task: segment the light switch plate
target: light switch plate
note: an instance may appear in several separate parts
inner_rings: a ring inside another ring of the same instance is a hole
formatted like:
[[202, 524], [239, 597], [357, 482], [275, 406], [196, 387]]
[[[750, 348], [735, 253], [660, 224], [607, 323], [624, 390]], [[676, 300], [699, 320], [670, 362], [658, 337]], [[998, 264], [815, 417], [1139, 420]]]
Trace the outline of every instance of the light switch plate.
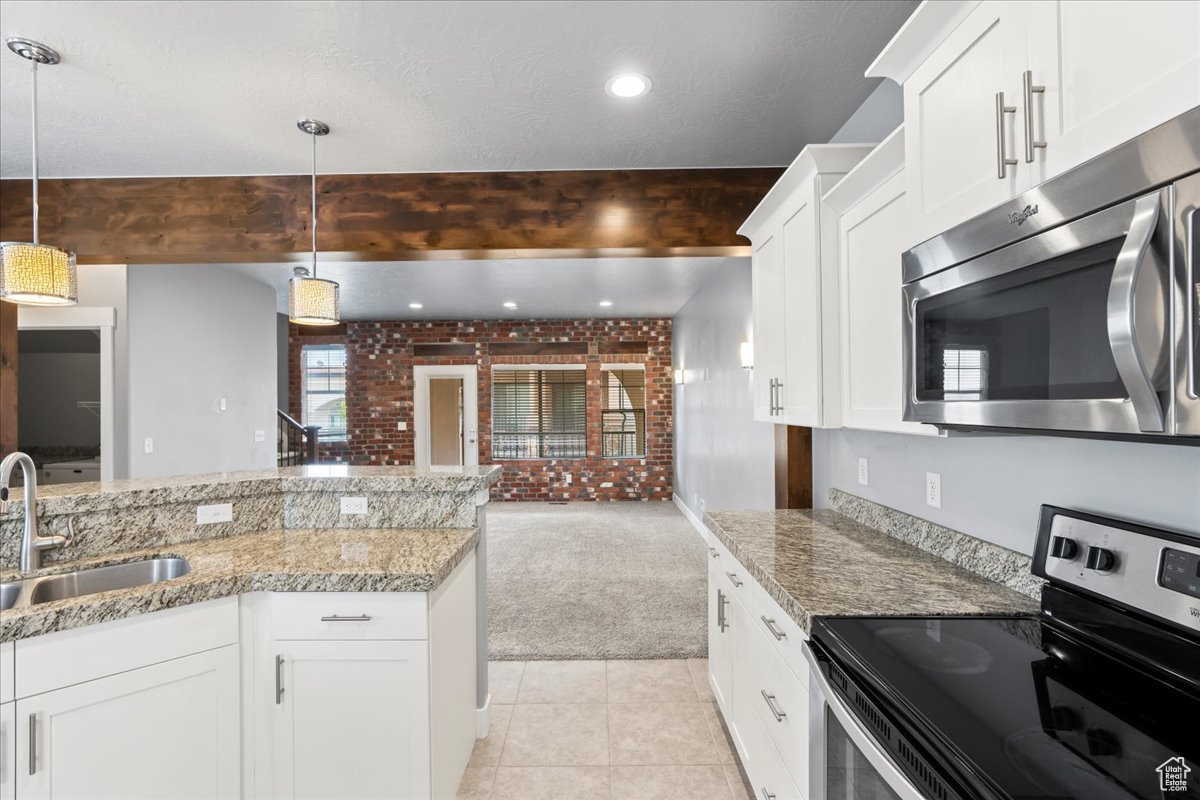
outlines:
[[254, 430], [254, 442], [265, 442], [265, 430]]
[[144, 454], [152, 454], [154, 451], [154, 441], [152, 437], [146, 437], [144, 440]]
[[397, 430], [402, 431], [407, 431], [407, 421], [399, 421], [397, 424]]
[[941, 508], [941, 488], [940, 481], [941, 477], [939, 473], [927, 472], [925, 492], [927, 505], [936, 508]]
[[232, 522], [233, 508], [232, 503], [223, 503], [197, 506], [196, 513], [196, 524], [199, 525], [228, 522]]
[[869, 481], [868, 466], [868, 458], [858, 458], [858, 482], [860, 485], [867, 486]]
[[341, 497], [340, 502], [340, 513], [344, 515], [364, 515], [368, 513], [367, 497]]

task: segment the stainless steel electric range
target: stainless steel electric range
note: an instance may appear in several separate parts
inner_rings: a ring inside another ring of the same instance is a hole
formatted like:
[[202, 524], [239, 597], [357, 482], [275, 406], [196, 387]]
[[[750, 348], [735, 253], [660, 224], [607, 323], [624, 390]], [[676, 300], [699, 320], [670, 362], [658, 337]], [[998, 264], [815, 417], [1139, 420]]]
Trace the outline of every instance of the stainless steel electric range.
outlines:
[[812, 800], [933, 800], [1074, 798], [1088, 800], [1200, 798], [1200, 537], [1043, 505], [1032, 571], [1048, 580], [1039, 615], [1026, 617], [857, 617], [817, 619], [808, 654], [813, 668], [810, 685]]

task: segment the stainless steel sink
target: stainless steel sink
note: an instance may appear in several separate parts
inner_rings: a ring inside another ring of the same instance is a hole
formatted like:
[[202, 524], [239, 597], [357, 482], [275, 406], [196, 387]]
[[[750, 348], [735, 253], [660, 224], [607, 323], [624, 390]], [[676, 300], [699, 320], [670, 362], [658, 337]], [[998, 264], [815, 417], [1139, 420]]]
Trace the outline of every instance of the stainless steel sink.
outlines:
[[4, 609], [11, 608], [19, 602], [23, 605], [33, 605], [108, 591], [152, 584], [181, 577], [190, 572], [190, 566], [186, 559], [174, 557], [150, 559], [109, 566], [84, 569], [71, 572], [24, 580], [2, 585]]
[[0, 610], [7, 610], [11, 608], [15, 605], [21, 589], [21, 582], [15, 582], [11, 583], [0, 583]]

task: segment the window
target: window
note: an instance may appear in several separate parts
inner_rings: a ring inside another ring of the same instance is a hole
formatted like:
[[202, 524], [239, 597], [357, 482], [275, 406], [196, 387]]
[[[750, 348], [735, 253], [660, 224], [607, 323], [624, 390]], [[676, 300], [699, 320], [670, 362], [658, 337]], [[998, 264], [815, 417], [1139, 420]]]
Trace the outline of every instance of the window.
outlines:
[[977, 348], [961, 348], [950, 344], [943, 352], [944, 396], [946, 400], [980, 400], [987, 388], [986, 382], [987, 366], [987, 353], [985, 349]]
[[497, 368], [493, 371], [492, 394], [492, 456], [493, 460], [583, 458], [587, 455], [586, 398], [586, 372], [584, 368], [556, 369], [550, 370]]
[[603, 456], [611, 458], [620, 457], [645, 457], [645, 373], [643, 368], [617, 369], [607, 369], [602, 372], [602, 420]]
[[302, 348], [301, 364], [302, 372], [302, 423], [306, 426], [320, 426], [319, 439], [326, 441], [347, 439], [346, 386], [346, 349], [344, 345], [309, 345]]

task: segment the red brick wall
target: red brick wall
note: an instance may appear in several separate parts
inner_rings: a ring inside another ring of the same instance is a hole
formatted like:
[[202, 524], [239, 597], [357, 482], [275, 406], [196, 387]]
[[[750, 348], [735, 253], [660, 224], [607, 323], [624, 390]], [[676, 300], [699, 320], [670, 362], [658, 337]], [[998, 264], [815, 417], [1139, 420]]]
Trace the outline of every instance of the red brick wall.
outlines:
[[[672, 401], [671, 322], [668, 318], [631, 320], [533, 320], [523, 321], [349, 322], [346, 335], [323, 337], [297, 335], [293, 326], [289, 344], [289, 413], [300, 419], [300, 348], [305, 344], [345, 343], [347, 347], [347, 392], [348, 442], [322, 444], [322, 459], [369, 465], [413, 464], [413, 366], [425, 364], [477, 364], [480, 462], [503, 464], [503, 478], [491, 491], [495, 500], [669, 500], [672, 492]], [[588, 457], [583, 459], [491, 461], [491, 367], [496, 364], [586, 364], [588, 392]], [[601, 458], [600, 379], [601, 363], [644, 363], [646, 372], [646, 457], [642, 459]], [[582, 342], [588, 343], [588, 356], [488, 356], [486, 342]], [[475, 357], [414, 358], [412, 345], [425, 343], [468, 343], [477, 345]], [[599, 355], [601, 342], [647, 341], [646, 355]], [[396, 429], [400, 420], [409, 423], [406, 431]]]

